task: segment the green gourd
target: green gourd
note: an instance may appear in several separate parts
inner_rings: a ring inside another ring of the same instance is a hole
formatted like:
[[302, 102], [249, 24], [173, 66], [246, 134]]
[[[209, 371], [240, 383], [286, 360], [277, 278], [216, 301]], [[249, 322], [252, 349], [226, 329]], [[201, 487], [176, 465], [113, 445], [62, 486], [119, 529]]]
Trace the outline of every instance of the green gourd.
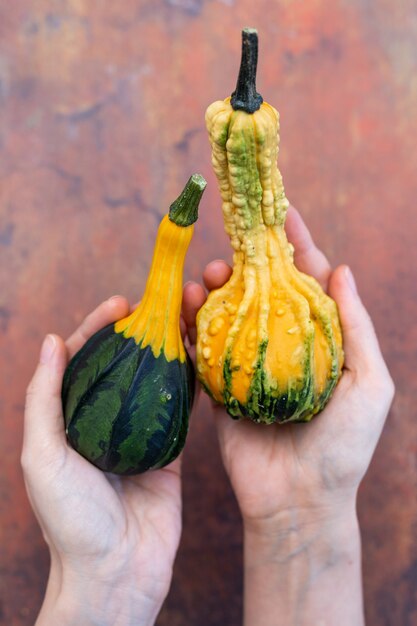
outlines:
[[179, 322], [182, 296], [182, 278], [184, 261], [198, 215], [198, 205], [206, 184], [202, 176], [195, 174], [190, 179], [178, 199], [171, 205], [169, 213], [162, 220], [158, 230], [152, 263], [143, 298], [133, 313], [125, 318], [107, 326], [91, 337], [69, 363], [64, 376], [62, 394], [67, 438], [72, 447], [101, 470], [118, 474], [130, 475], [165, 466], [176, 458], [184, 446], [194, 394], [194, 369], [181, 338]]

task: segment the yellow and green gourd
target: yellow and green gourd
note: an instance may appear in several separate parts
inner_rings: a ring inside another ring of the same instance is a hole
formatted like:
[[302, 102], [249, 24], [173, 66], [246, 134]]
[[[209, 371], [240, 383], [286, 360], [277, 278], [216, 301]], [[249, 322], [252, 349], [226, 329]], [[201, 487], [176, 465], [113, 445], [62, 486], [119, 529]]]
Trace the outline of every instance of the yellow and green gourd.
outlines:
[[182, 278], [184, 261], [198, 215], [198, 205], [207, 182], [199, 175], [193, 175], [177, 200], [171, 205], [169, 213], [162, 220], [158, 230], [152, 263], [143, 298], [133, 313], [127, 317], [107, 326], [92, 336], [70, 362], [65, 372], [62, 393], [67, 437], [71, 445], [83, 456], [102, 470], [119, 474], [135, 474], [165, 466], [176, 458], [184, 446], [194, 394], [194, 369], [181, 338], [179, 321], [182, 295]]
[[246, 417], [261, 423], [308, 421], [326, 405], [339, 378], [343, 362], [342, 337], [336, 304], [322, 289], [315, 279], [297, 270], [294, 264], [292, 247], [287, 240], [284, 227], [288, 205], [281, 176], [277, 166], [279, 113], [256, 92], [257, 34], [254, 29], [245, 29], [242, 34], [242, 60], [236, 89], [230, 98], [212, 103], [205, 114], [212, 150], [212, 163], [219, 183], [225, 227], [234, 251], [232, 276], [225, 285], [209, 294], [207, 301], [198, 314], [197, 371], [205, 390], [235, 418]]

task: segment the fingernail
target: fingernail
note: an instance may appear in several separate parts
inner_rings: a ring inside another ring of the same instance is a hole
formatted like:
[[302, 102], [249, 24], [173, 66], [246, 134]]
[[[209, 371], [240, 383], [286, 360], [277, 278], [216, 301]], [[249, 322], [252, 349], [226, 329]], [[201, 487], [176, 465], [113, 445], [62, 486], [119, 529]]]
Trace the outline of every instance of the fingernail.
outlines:
[[352, 291], [356, 296], [357, 294], [357, 288], [355, 280], [353, 275], [349, 267], [345, 267], [345, 276], [348, 283]]
[[41, 348], [40, 357], [40, 361], [43, 365], [49, 362], [55, 350], [56, 346], [56, 338], [52, 335], [47, 335], [44, 340]]
[[110, 297], [108, 301], [111, 302], [119, 300], [121, 298], [123, 298], [123, 296], [119, 295], [112, 295], [114, 296]]

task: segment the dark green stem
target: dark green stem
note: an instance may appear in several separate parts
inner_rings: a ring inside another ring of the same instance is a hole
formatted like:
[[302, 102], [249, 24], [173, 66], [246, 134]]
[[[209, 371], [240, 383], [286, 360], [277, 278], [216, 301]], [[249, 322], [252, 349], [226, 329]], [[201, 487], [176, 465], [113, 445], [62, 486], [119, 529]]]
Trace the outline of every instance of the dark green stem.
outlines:
[[197, 220], [199, 203], [207, 183], [205, 179], [199, 174], [193, 174], [190, 178], [179, 197], [171, 204], [169, 212], [169, 219], [179, 226], [184, 227], [192, 225]]
[[256, 29], [246, 28], [242, 32], [242, 54], [239, 75], [236, 88], [231, 97], [231, 104], [234, 110], [242, 110], [251, 114], [258, 110], [263, 102], [263, 98], [256, 90], [256, 74], [258, 54], [258, 35]]

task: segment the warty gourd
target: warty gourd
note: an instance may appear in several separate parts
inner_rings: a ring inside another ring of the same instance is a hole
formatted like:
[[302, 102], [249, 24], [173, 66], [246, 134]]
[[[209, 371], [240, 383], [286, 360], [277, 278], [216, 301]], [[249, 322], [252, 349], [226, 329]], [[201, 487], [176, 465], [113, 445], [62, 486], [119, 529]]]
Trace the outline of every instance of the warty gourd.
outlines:
[[261, 423], [308, 421], [326, 405], [339, 379], [343, 362], [342, 337], [336, 304], [322, 289], [315, 279], [297, 270], [294, 264], [293, 248], [287, 239], [284, 227], [288, 205], [280, 172], [277, 168], [279, 116], [275, 108], [265, 102], [256, 91], [256, 74], [258, 37], [254, 29], [245, 29], [242, 34], [242, 60], [236, 89], [230, 98], [214, 102], [206, 111], [206, 123], [212, 149], [212, 162], [220, 189], [225, 228], [234, 250], [232, 276], [222, 288], [212, 291], [198, 315], [197, 368], [198, 376], [204, 388], [215, 401], [224, 404], [232, 418], [246, 417]]

